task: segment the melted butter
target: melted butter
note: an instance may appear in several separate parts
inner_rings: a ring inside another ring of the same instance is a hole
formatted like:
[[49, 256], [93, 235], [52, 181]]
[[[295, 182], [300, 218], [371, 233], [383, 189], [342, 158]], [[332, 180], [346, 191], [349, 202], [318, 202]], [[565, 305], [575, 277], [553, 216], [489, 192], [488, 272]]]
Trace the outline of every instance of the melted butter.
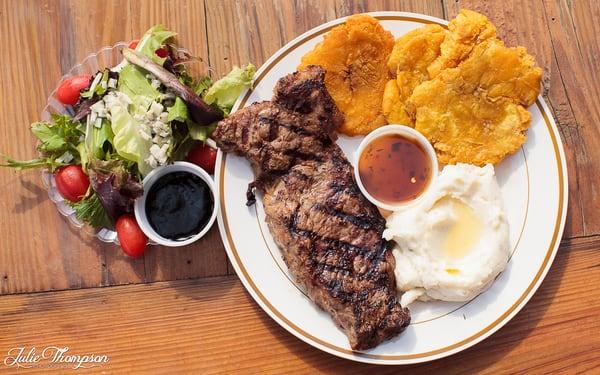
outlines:
[[[482, 223], [475, 211], [469, 206], [460, 200], [453, 198], [443, 198], [448, 200], [453, 211], [456, 219], [455, 223], [449, 229], [442, 245], [442, 252], [445, 257], [452, 259], [458, 259], [468, 254], [480, 239], [483, 227]], [[453, 273], [450, 268], [447, 273]]]

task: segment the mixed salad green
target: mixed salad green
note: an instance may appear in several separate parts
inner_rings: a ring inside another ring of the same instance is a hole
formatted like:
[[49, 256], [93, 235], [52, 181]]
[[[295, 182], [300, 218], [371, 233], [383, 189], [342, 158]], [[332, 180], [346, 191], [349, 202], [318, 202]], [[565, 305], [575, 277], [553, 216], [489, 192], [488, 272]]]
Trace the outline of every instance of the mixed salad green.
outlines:
[[74, 116], [66, 114], [53, 115], [50, 122], [37, 122], [31, 125], [31, 131], [39, 139], [38, 150], [40, 155], [37, 159], [23, 161], [5, 157], [4, 166], [20, 169], [47, 168], [54, 174], [58, 191], [68, 200], [75, 211], [78, 219], [96, 228], [114, 228], [120, 216], [133, 213], [133, 201], [142, 194], [141, 180], [153, 169], [178, 160], [184, 160], [193, 148], [206, 148], [204, 143], [214, 129], [216, 122], [229, 114], [236, 99], [243, 90], [251, 86], [255, 70], [253, 65], [233, 69], [230, 73], [215, 82], [207, 75], [194, 80], [187, 72], [185, 66], [192, 58], [172, 44], [175, 33], [159, 25], [148, 30], [139, 41], [123, 51], [124, 59], [118, 66], [98, 72], [90, 76], [79, 76], [68, 79], [59, 87], [56, 97], [64, 104], [72, 106]]

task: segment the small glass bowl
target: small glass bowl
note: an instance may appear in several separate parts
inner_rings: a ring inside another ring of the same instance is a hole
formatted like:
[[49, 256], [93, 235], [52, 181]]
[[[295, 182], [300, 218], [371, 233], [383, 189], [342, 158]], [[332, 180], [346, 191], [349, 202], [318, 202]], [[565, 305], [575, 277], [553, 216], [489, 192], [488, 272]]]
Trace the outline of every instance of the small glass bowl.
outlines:
[[[114, 45], [105, 47], [96, 52], [89, 55], [78, 64], [72, 67], [67, 74], [64, 75], [58, 83], [55, 90], [50, 93], [45, 106], [41, 114], [42, 121], [51, 121], [51, 114], [65, 114], [74, 115], [72, 107], [64, 105], [57, 99], [56, 94], [58, 87], [67, 79], [73, 76], [84, 74], [88, 74], [92, 75], [106, 68], [112, 68], [123, 61], [122, 50], [128, 48], [129, 42], [119, 42]], [[42, 179], [43, 183], [47, 189], [49, 198], [55, 203], [59, 212], [65, 217], [72, 227], [85, 235], [94, 237], [103, 242], [120, 245], [117, 235], [113, 228], [94, 228], [78, 220], [74, 211], [68, 203], [59, 193], [56, 186], [53, 174], [45, 168], [42, 172]], [[188, 53], [187, 49], [179, 48], [178, 53]], [[155, 245], [156, 243], [150, 239], [149, 245]]]

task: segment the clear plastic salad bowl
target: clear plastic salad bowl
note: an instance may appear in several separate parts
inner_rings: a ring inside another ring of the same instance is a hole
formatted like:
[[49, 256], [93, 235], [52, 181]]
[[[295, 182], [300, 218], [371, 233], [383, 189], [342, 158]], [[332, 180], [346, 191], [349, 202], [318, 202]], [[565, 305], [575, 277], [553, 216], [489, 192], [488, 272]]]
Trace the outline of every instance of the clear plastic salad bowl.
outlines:
[[[48, 196], [56, 205], [58, 210], [67, 220], [70, 224], [80, 232], [86, 235], [93, 236], [103, 242], [119, 244], [116, 232], [109, 228], [105, 228], [97, 229], [85, 224], [77, 219], [74, 211], [57, 190], [53, 174], [45, 168], [42, 172], [42, 180], [48, 191]], [[88, 74], [92, 75], [105, 68], [111, 68], [119, 64], [123, 59], [121, 51], [127, 47], [128, 43], [124, 42], [120, 42], [110, 47], [105, 47], [95, 53], [89, 55], [80, 63], [71, 68], [67, 74], [63, 76], [57, 86], [57, 89], [65, 79], [72, 76], [83, 74]], [[61, 104], [56, 98], [56, 88], [49, 96], [45, 107], [42, 112], [41, 117], [43, 121], [51, 121], [51, 114], [68, 114], [73, 115], [72, 108]]]

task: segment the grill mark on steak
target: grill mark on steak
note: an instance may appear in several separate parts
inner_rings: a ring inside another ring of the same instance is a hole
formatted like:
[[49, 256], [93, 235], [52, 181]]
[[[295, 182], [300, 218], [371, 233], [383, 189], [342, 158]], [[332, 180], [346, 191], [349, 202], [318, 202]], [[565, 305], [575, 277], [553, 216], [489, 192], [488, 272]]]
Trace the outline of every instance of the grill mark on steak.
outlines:
[[242, 132], [241, 140], [242, 138], [242, 143], [247, 144], [248, 142], [248, 135], [249, 131], [248, 128], [244, 127], [242, 127], [241, 134]]
[[357, 216], [326, 206], [322, 204], [315, 204], [314, 209], [328, 214], [332, 216], [335, 216], [341, 219], [349, 222], [363, 229], [368, 230], [380, 227], [381, 222], [377, 221], [375, 223], [372, 217], [365, 217]]
[[344, 330], [354, 350], [368, 349], [396, 335], [406, 327], [410, 320], [409, 312], [399, 305], [395, 290], [394, 259], [390, 250], [390, 243], [381, 238], [385, 223], [376, 207], [364, 198], [354, 180], [352, 167], [335, 141], [335, 130], [344, 120], [324, 86], [324, 71], [317, 67], [311, 67], [284, 77], [276, 84], [274, 101], [257, 103], [238, 111], [218, 124], [213, 136], [223, 151], [240, 154], [249, 160], [257, 178], [248, 186], [247, 205], [255, 202], [254, 188], [262, 192], [267, 223], [275, 241], [281, 250], [284, 261], [298, 283], [318, 306], [330, 314], [337, 325]]
[[338, 239], [326, 237], [311, 231], [307, 230], [299, 229], [293, 226], [289, 226], [290, 230], [291, 231], [299, 236], [306, 237], [311, 240], [323, 241], [322, 242], [324, 246], [336, 248], [341, 248], [346, 251], [362, 255], [363, 254], [373, 254], [372, 249], [358, 246], [352, 244]]
[[[292, 125], [288, 125], [280, 124], [279, 127], [283, 128], [289, 131], [297, 134], [303, 136], [314, 136], [316, 135], [302, 128]], [[320, 141], [322, 140], [318, 139], [316, 139]]]
[[279, 126], [276, 124], [272, 122], [270, 122], [269, 125], [269, 136], [268, 141], [272, 141], [276, 139], [278, 137], [279, 133]]
[[290, 132], [296, 133], [298, 135], [303, 136], [318, 137], [321, 135], [318, 133], [314, 133], [302, 127], [297, 126], [293, 124], [288, 124], [276, 123], [272, 117], [265, 116], [261, 116], [260, 119], [261, 122], [269, 123], [269, 125], [273, 124], [276, 128], [271, 130], [275, 131], [274, 136], [269, 137], [269, 141], [273, 141], [277, 136], [280, 127]]
[[321, 156], [303, 152], [302, 151], [294, 150], [286, 150], [282, 153], [289, 156], [294, 158], [296, 162], [301, 161], [312, 160], [321, 162], [323, 159]]
[[299, 214], [297, 219], [296, 226], [298, 229], [307, 230], [323, 237], [332, 238], [337, 237], [340, 241], [348, 243], [358, 247], [366, 247], [378, 241], [381, 237], [379, 232], [375, 230], [364, 230], [352, 223], [336, 216], [321, 213], [315, 209], [315, 204], [310, 207], [306, 204], [302, 204], [299, 210]]

